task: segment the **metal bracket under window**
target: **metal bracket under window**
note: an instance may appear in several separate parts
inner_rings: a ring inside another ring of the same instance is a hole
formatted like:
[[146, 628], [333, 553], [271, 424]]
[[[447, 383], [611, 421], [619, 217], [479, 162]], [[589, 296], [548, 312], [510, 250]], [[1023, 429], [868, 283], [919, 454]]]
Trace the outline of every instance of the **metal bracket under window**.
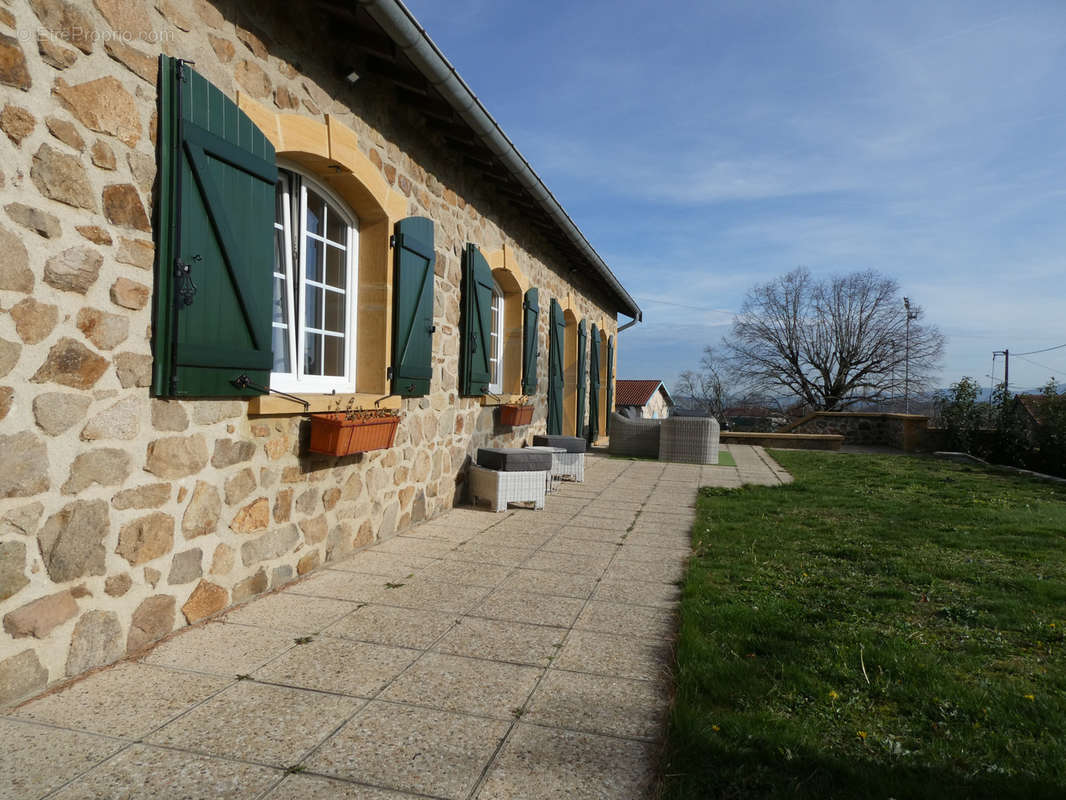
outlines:
[[241, 389], [246, 389], [250, 388], [265, 394], [272, 394], [284, 397], [303, 406], [305, 414], [309, 411], [310, 406], [309, 402], [300, 397], [267, 387], [262, 386], [251, 381], [246, 374], [241, 374], [231, 382], [235, 387]]

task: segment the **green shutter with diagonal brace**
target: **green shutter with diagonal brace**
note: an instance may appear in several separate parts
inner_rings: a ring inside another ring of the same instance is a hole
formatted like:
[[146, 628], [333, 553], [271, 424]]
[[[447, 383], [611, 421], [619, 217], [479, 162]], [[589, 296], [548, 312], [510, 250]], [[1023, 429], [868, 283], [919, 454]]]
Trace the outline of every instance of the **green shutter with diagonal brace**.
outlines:
[[607, 340], [607, 375], [606, 398], [606, 417], [604, 421], [605, 432], [610, 435], [610, 421], [613, 410], [614, 357], [614, 336], [609, 336]]
[[429, 393], [432, 371], [432, 348], [434, 328], [434, 225], [432, 220], [422, 217], [411, 217], [399, 221], [396, 226], [394, 244], [394, 291], [393, 368], [392, 393], [406, 397], [423, 396]]
[[468, 396], [485, 395], [491, 378], [490, 350], [491, 306], [494, 284], [490, 268], [476, 245], [468, 244], [464, 252], [462, 293], [460, 394]]
[[539, 352], [539, 339], [538, 335], [539, 313], [538, 288], [530, 288], [525, 294], [523, 306], [523, 352], [522, 393], [531, 396], [536, 393], [537, 385], [537, 364]]
[[565, 319], [563, 311], [557, 300], [553, 298], [550, 304], [549, 331], [548, 396], [547, 422], [546, 429], [547, 435], [561, 435], [563, 419], [564, 367], [563, 354], [565, 331]]
[[271, 366], [273, 232], [276, 172], [274, 147], [244, 113], [218, 89], [184, 63], [162, 55], [160, 62], [159, 120], [159, 196], [155, 228], [157, 252], [153, 329], [153, 394], [160, 396], [250, 396], [258, 392], [237, 387], [233, 382], [243, 374], [256, 384], [268, 385]]
[[578, 326], [577, 392], [576, 429], [573, 435], [582, 438], [585, 432], [586, 376], [586, 368], [588, 344], [587, 321], [583, 319]]
[[588, 439], [590, 443], [596, 441], [599, 436], [600, 426], [599, 412], [600, 374], [600, 331], [594, 323], [591, 327], [591, 333], [589, 371], [589, 418]]

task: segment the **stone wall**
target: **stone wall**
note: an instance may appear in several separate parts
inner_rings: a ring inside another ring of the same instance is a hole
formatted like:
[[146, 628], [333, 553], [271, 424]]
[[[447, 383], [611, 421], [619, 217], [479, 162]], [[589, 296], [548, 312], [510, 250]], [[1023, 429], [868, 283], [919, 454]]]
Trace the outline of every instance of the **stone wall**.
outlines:
[[926, 449], [925, 442], [929, 421], [927, 417], [919, 415], [891, 413], [843, 412], [815, 412], [785, 428], [781, 432], [843, 435], [845, 444], [856, 445], [893, 447], [907, 451]]
[[[613, 307], [600, 283], [564, 264], [552, 245], [462, 165], [425, 122], [369, 77], [350, 87], [333, 74], [330, 35], [297, 4], [242, 3], [260, 16], [245, 19], [231, 4], [189, 0], [1, 0], [0, 18], [0, 483], [0, 704], [141, 649], [177, 628], [200, 620], [448, 508], [462, 498], [464, 466], [480, 445], [519, 445], [546, 424], [547, 346], [543, 345], [533, 426], [500, 430], [478, 398], [457, 397], [460, 255], [467, 240], [490, 252], [506, 244], [533, 285], [541, 287], [541, 307], [572, 292], [574, 311], [616, 332]], [[232, 99], [238, 88], [265, 104], [320, 120], [328, 111], [357, 133], [361, 149], [408, 201], [408, 214], [430, 216], [436, 224], [434, 375], [430, 396], [404, 401], [394, 448], [341, 459], [306, 456], [307, 421], [299, 416], [250, 417], [245, 400], [160, 400], [149, 397], [154, 247], [150, 220], [155, 182], [156, 60], [160, 52], [189, 59]], [[541, 338], [546, 343], [548, 313], [541, 314]]]

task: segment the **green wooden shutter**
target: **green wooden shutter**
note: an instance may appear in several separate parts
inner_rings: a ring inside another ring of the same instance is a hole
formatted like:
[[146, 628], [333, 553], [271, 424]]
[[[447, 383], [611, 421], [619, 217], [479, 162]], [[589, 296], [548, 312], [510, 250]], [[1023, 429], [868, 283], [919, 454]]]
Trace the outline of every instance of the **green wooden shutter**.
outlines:
[[395, 259], [394, 282], [393, 372], [392, 393], [406, 397], [423, 396], [429, 393], [432, 373], [432, 344], [434, 328], [434, 225], [432, 220], [422, 217], [409, 217], [398, 222], [395, 230], [394, 251]]
[[588, 438], [589, 442], [595, 442], [599, 435], [600, 427], [598, 398], [600, 390], [600, 333], [598, 328], [594, 323], [591, 327], [591, 333], [589, 369], [589, 419]]
[[613, 411], [613, 393], [614, 371], [614, 336], [609, 336], [607, 340], [607, 375], [606, 398], [606, 417], [604, 421], [605, 432], [609, 435], [611, 415]]
[[537, 365], [539, 346], [538, 328], [539, 322], [539, 304], [538, 297], [539, 293], [537, 288], [532, 288], [526, 291], [523, 306], [523, 357], [522, 392], [526, 395], [535, 395], [537, 388]]
[[460, 382], [460, 393], [469, 396], [483, 395], [487, 393], [491, 377], [490, 351], [491, 304], [494, 284], [490, 268], [476, 245], [468, 244], [464, 253], [462, 298], [463, 308], [461, 331], [462, 339], [462, 352]]
[[553, 298], [550, 304], [548, 386], [548, 410], [546, 431], [548, 435], [562, 435], [563, 409], [564, 371], [563, 351], [565, 332], [565, 318], [560, 304]]
[[581, 320], [578, 326], [578, 350], [577, 373], [576, 424], [575, 436], [582, 437], [585, 431], [586, 377], [587, 347], [588, 337], [586, 320]]
[[157, 222], [157, 254], [153, 333], [153, 394], [168, 396], [225, 396], [258, 394], [254, 390], [237, 388], [233, 381], [243, 374], [258, 385], [268, 385], [271, 367], [272, 297], [276, 168], [274, 148], [252, 121], [208, 81], [180, 61], [162, 56], [159, 101], [159, 150], [160, 182]]

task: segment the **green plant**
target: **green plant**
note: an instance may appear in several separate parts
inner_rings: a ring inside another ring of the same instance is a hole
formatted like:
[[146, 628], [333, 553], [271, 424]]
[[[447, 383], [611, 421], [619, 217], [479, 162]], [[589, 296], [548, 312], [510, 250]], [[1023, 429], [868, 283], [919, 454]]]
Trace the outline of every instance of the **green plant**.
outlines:
[[982, 410], [978, 403], [978, 385], [974, 379], [967, 376], [952, 384], [947, 393], [938, 397], [935, 402], [935, 410], [940, 423], [947, 431], [947, 449], [974, 453], [975, 435], [983, 420]]

